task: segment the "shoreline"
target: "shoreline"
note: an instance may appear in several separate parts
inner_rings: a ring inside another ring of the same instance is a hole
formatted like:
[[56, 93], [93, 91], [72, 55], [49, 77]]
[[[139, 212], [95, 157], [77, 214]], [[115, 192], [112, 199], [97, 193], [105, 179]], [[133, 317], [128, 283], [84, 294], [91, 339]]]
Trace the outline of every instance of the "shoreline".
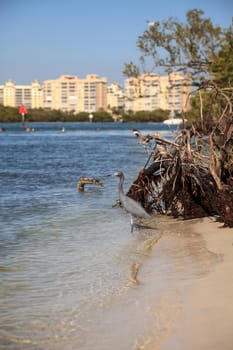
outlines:
[[[233, 318], [233, 232], [233, 228], [221, 228], [222, 223], [214, 222], [209, 218], [205, 218], [195, 220], [167, 223], [171, 230], [175, 230], [177, 237], [186, 233], [186, 240], [190, 235], [198, 238], [201, 243], [195, 253], [195, 241], [190, 241], [190, 255], [195, 259], [194, 263], [200, 270], [198, 275], [194, 275], [189, 278], [177, 276], [177, 279], [173, 286], [174, 290], [178, 291], [180, 301], [178, 311], [176, 311], [176, 315], [172, 315], [173, 303], [167, 311], [172, 322], [167, 322], [163, 335], [159, 339], [153, 336], [153, 329], [143, 342], [143, 347], [138, 347], [148, 350], [217, 350], [221, 349], [230, 350], [233, 348], [233, 334], [232, 330]], [[175, 298], [173, 301], [175, 306]]]

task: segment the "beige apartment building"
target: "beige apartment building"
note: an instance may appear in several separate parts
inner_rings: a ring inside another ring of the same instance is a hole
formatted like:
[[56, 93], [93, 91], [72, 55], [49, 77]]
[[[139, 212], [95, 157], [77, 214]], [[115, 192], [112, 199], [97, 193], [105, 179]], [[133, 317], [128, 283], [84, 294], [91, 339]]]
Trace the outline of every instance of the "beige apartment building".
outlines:
[[95, 74], [91, 74], [86, 76], [86, 79], [82, 80], [83, 87], [84, 107], [83, 111], [91, 113], [91, 112], [95, 112], [101, 109], [106, 111], [107, 107], [107, 79], [105, 78], [99, 78], [99, 76]]
[[180, 111], [188, 109], [188, 97], [191, 90], [190, 82], [187, 78], [177, 73], [172, 73], [167, 76], [160, 76], [153, 73], [148, 73], [136, 78], [129, 78], [125, 80], [125, 110], [140, 111], [151, 111], [159, 109], [174, 111]]
[[41, 85], [37, 80], [33, 81], [31, 85], [16, 85], [13, 80], [8, 80], [5, 85], [0, 85], [0, 104], [3, 104], [4, 106], [17, 107], [23, 104], [27, 108], [39, 108], [43, 106], [43, 94]]
[[101, 109], [106, 110], [107, 106], [107, 78], [99, 78], [99, 76], [95, 74], [91, 74], [87, 75], [85, 79], [80, 79], [76, 76], [64, 75], [55, 80], [48, 80], [44, 81], [43, 85], [44, 97], [44, 108], [61, 110], [65, 112], [69, 112], [72, 111], [76, 113], [82, 112], [86, 112], [90, 113], [95, 112]]
[[10, 80], [5, 83], [5, 85], [0, 85], [0, 104], [6, 106], [17, 107], [23, 104], [27, 108], [43, 108], [61, 110], [65, 112], [73, 111], [76, 113], [84, 111], [90, 113], [95, 112], [101, 109], [106, 110], [107, 108], [107, 78], [101, 78], [95, 74], [88, 74], [85, 79], [79, 79], [78, 77], [69, 75], [64, 75], [54, 80], [45, 80], [41, 86], [38, 81], [34, 81], [31, 85], [16, 85], [14, 81]]
[[79, 112], [82, 107], [80, 101], [81, 101], [79, 80], [76, 76], [64, 75], [59, 78], [52, 80], [47, 80], [43, 82], [43, 107], [47, 109], [52, 110], [72, 111]]
[[101, 110], [107, 110], [123, 108], [127, 111], [153, 111], [159, 109], [174, 111], [180, 111], [189, 109], [188, 97], [191, 90], [190, 81], [182, 75], [177, 73], [172, 73], [167, 76], [160, 76], [153, 73], [148, 73], [136, 78], [129, 78], [125, 80], [125, 90], [117, 83], [113, 83], [107, 86], [107, 79], [94, 74], [87, 75], [85, 79], [81, 79], [76, 76], [68, 75], [62, 75], [57, 79], [44, 81], [42, 85], [37, 81], [33, 81], [31, 85], [16, 85], [14, 81], [10, 80], [0, 87], [0, 104], [7, 106], [17, 107], [24, 103], [26, 108], [46, 108], [52, 110], [61, 110], [65, 112], [72, 112], [76, 113], [83, 112], [92, 113]]
[[107, 87], [107, 105], [109, 109], [119, 109], [124, 108], [125, 100], [124, 91], [123, 89], [118, 83], [114, 82]]

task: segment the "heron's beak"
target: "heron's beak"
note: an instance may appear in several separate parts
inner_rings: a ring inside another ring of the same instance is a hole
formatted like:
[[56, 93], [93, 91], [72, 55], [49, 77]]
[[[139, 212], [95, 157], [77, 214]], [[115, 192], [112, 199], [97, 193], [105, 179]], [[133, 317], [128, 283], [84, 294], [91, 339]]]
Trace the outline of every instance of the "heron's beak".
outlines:
[[109, 177], [113, 176], [113, 174], [106, 174], [108, 175], [103, 175], [102, 178]]

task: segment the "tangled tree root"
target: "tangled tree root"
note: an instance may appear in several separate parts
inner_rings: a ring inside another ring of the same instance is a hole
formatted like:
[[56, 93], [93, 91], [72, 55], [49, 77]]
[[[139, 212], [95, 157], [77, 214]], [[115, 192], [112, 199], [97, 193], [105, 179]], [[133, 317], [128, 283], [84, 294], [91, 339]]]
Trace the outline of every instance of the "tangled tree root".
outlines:
[[147, 135], [146, 138], [155, 143], [154, 149], [151, 153], [147, 165], [150, 159], [150, 165], [144, 168], [139, 172], [138, 177], [129, 189], [128, 194], [130, 197], [138, 201], [149, 211], [188, 219], [209, 216], [216, 216], [226, 226], [233, 227], [233, 114], [231, 113], [222, 117], [217, 124], [213, 126], [209, 136], [203, 136], [193, 127], [190, 129], [183, 129], [176, 138], [172, 141], [162, 138], [158, 135]]

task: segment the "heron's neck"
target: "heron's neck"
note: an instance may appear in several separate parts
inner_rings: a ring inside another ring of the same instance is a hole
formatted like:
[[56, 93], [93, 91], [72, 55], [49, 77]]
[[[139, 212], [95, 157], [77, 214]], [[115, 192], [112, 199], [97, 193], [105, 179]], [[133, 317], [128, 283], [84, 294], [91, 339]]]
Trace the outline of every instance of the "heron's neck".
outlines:
[[124, 180], [124, 176], [122, 176], [120, 177], [119, 186], [119, 192], [123, 192], [123, 186]]

